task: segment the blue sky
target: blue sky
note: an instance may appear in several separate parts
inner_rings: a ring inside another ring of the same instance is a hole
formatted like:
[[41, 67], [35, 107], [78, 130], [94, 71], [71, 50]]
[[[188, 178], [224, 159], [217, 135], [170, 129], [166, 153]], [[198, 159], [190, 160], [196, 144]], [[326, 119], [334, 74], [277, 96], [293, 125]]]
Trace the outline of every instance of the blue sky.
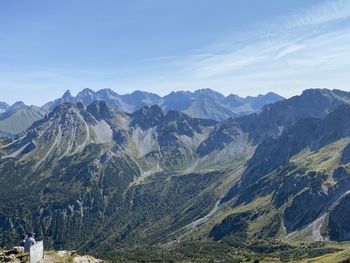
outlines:
[[244, 0], [122, 0], [67, 0], [57, 1], [35, 0], [0, 0], [0, 101], [11, 103], [22, 99], [25, 103], [40, 105], [63, 94], [68, 88], [74, 94], [85, 88], [95, 89], [110, 88], [121, 94], [127, 93], [137, 89], [150, 91], [163, 95], [175, 90], [195, 90], [201, 88], [211, 88], [225, 94], [252, 95], [274, 91], [287, 97], [298, 94], [304, 89], [320, 87], [350, 90], [350, 0], [318, 1], [310, 0], [276, 1]]

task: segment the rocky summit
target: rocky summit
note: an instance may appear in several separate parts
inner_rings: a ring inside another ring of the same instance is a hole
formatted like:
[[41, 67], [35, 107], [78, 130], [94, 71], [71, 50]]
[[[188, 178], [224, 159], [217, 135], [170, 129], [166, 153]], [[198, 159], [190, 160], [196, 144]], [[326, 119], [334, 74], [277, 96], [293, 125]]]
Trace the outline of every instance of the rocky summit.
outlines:
[[[256, 112], [243, 116], [230, 117], [224, 120], [195, 117], [181, 110], [166, 109], [161, 105], [138, 105], [134, 111], [123, 111], [104, 100], [96, 100], [96, 93], [86, 91], [79, 96], [91, 99], [71, 102], [73, 97], [67, 92], [56, 106], [19, 135], [1, 139], [0, 160], [0, 248], [16, 244], [19, 234], [34, 230], [50, 250], [74, 249], [109, 260], [138, 262], [142, 258], [201, 262], [205, 259], [222, 260], [282, 260], [300, 260], [332, 253], [342, 258], [347, 253], [342, 242], [350, 240], [350, 221], [347, 216], [350, 211], [350, 93], [338, 90], [315, 89], [304, 91], [301, 95], [266, 105]], [[153, 103], [156, 97], [138, 92], [135, 96]], [[208, 91], [203, 90], [195, 95], [206, 98]], [[217, 94], [210, 94], [213, 99], [228, 99]]]

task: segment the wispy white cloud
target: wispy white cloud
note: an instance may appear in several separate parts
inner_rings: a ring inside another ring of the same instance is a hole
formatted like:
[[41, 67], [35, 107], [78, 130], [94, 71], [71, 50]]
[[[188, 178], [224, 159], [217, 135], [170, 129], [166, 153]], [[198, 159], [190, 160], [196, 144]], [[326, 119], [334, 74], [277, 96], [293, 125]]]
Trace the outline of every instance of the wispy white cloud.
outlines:
[[264, 54], [255, 54], [248, 56], [241, 56], [243, 55], [232, 53], [234, 54], [230, 54], [222, 56], [217, 56], [215, 55], [209, 58], [195, 62], [193, 66], [194, 71], [196, 76], [200, 78], [205, 78], [212, 77], [220, 75], [240, 69], [240, 68], [248, 66], [258, 62], [260, 60], [264, 59]]
[[275, 58], [278, 59], [283, 57], [294, 53], [303, 48], [304, 48], [304, 45], [292, 44], [288, 46], [279, 52]]
[[[245, 46], [238, 49], [233, 44], [230, 50], [225, 49], [226, 54], [221, 56], [222, 50], [211, 50], [211, 57], [199, 58], [192, 65], [196, 76], [207, 77], [224, 74], [256, 66], [261, 63], [271, 64], [276, 60], [283, 59], [287, 56], [292, 57], [296, 55], [302, 55], [308, 44], [310, 49], [319, 48], [312, 53], [318, 53], [319, 57], [316, 61], [324, 61], [325, 56], [332, 56], [324, 52], [335, 52], [328, 47], [336, 47], [345, 44], [348, 38], [343, 36], [350, 30], [349, 24], [341, 30], [336, 30], [335, 34], [329, 35], [329, 31], [332, 32], [332, 28], [325, 30], [321, 27], [323, 24], [345, 19], [350, 18], [350, 1], [340, 0], [338, 1], [328, 1], [324, 2], [318, 6], [305, 10], [297, 14], [290, 14], [272, 21], [269, 25], [273, 24], [275, 25], [269, 28], [257, 26], [257, 31], [251, 33], [251, 38], [246, 40]], [[347, 45], [344, 53], [349, 53], [350, 49]], [[312, 26], [311, 33], [309, 28], [305, 30], [304, 26]], [[271, 36], [271, 32], [277, 32], [277, 35]], [[295, 27], [300, 27], [296, 31]], [[321, 43], [325, 40], [325, 44]]]
[[[265, 88], [269, 89], [276, 88], [280, 84], [281, 93], [287, 96], [304, 88], [334, 84], [331, 87], [346, 85], [346, 82], [350, 83], [350, 76], [343, 70], [350, 67], [350, 27], [350, 1], [340, 0], [338, 1], [325, 1], [317, 6], [295, 13], [282, 16], [274, 19], [263, 25], [257, 25], [254, 31], [244, 33], [244, 37], [224, 38], [219, 42], [195, 51], [194, 53], [202, 53], [206, 56], [189, 55], [182, 57], [172, 58], [163, 62], [175, 63], [181, 66], [180, 72], [181, 80], [173, 83], [183, 84], [187, 86], [195, 85], [202, 86], [211, 86], [217, 88], [222, 84], [222, 92], [227, 93], [230, 88], [240, 86], [241, 90], [245, 87], [247, 91], [241, 94], [257, 93]], [[287, 93], [282, 87], [290, 87]]]
[[350, 1], [346, 0], [331, 0], [323, 2], [323, 3], [310, 9], [304, 10], [299, 14], [291, 15], [290, 18], [291, 22], [289, 26], [301, 27], [306, 26], [314, 26], [350, 18]]

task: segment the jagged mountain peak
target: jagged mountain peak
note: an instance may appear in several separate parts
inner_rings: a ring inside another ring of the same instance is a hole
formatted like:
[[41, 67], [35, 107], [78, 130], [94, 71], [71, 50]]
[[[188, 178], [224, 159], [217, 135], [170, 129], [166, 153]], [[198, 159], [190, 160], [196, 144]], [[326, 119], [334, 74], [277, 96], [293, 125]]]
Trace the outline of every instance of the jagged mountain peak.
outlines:
[[87, 106], [87, 111], [91, 113], [97, 120], [106, 119], [112, 119], [115, 115], [116, 113], [114, 109], [103, 101], [94, 101], [93, 103]]
[[266, 105], [280, 101], [283, 101], [285, 98], [273, 92], [269, 92], [265, 94], [259, 94], [259, 95], [255, 97], [249, 96], [244, 99], [245, 102], [250, 104], [253, 110], [256, 111], [262, 108]]
[[78, 109], [77, 105], [71, 102], [65, 102], [61, 104], [56, 107], [49, 115], [53, 115], [58, 114], [65, 113], [71, 110], [78, 110]]
[[269, 92], [265, 94], [259, 94], [256, 96], [248, 96], [244, 98], [246, 99], [252, 99], [256, 98], [269, 97], [278, 97], [283, 98], [283, 97], [273, 92]]
[[58, 126], [64, 127], [65, 130], [69, 130], [83, 120], [82, 115], [83, 110], [84, 112], [84, 108], [81, 108], [81, 105], [73, 104], [75, 103], [73, 103], [67, 102], [63, 103], [58, 106], [41, 121], [34, 123], [34, 128], [36, 123], [38, 127], [44, 123], [48, 124], [49, 123], [55, 123], [56, 121], [60, 124], [56, 126], [52, 126], [52, 127], [57, 129], [61, 128]]
[[284, 98], [278, 94], [274, 92], [269, 92], [267, 93], [265, 95], [261, 94], [258, 95], [259, 98], [259, 95], [269, 97], [279, 97]]
[[18, 108], [25, 107], [26, 107], [25, 103], [21, 101], [19, 101], [15, 102], [12, 106], [11, 104], [10, 110], [14, 110]]
[[113, 93], [118, 94], [116, 92], [109, 88], [103, 88], [105, 89], [101, 89], [96, 92], [97, 93], [98, 92], [109, 93]]
[[316, 89], [310, 89], [304, 90], [300, 96], [304, 98], [305, 100], [309, 100], [314, 101], [320, 99], [324, 101], [328, 100], [329, 101], [333, 101], [339, 104], [339, 102], [342, 103], [350, 103], [350, 92], [334, 89], [332, 90], [324, 88], [318, 88]]
[[192, 138], [197, 133], [202, 133], [204, 128], [210, 127], [214, 127], [217, 123], [216, 121], [207, 119], [195, 118], [191, 117], [184, 113], [172, 110], [170, 110], [165, 115], [163, 120], [158, 127], [158, 131], [162, 132], [166, 131], [171, 133], [174, 132], [181, 135], [185, 135]]
[[165, 113], [163, 109], [157, 105], [154, 105], [150, 107], [146, 106], [135, 112], [131, 115], [131, 119], [130, 126], [133, 127], [137, 127], [137, 126], [144, 130], [154, 127], [160, 124], [160, 123], [163, 119], [165, 115]]
[[165, 96], [169, 96], [170, 94], [170, 96], [178, 94], [185, 95], [190, 95], [193, 93], [189, 91], [185, 91], [179, 90], [177, 91], [172, 91], [167, 95]]
[[239, 99], [243, 100], [245, 99], [235, 94], [230, 94], [225, 98], [228, 99]]
[[64, 101], [68, 101], [72, 99], [72, 96], [70, 90], [69, 89], [63, 94], [62, 98]]
[[96, 93], [92, 90], [87, 88], [78, 93], [75, 99], [75, 101], [79, 101], [87, 105], [87, 104], [91, 104], [95, 99], [96, 101]]
[[130, 106], [131, 111], [134, 111], [139, 109], [145, 106], [149, 106], [157, 104], [157, 105], [161, 106], [163, 102], [161, 97], [156, 94], [138, 90], [136, 90], [130, 94], [126, 94], [121, 96], [123, 102]]
[[208, 88], [204, 88], [206, 89], [200, 89], [195, 91], [194, 94], [195, 95], [203, 96], [209, 98], [221, 100], [225, 99], [225, 96], [220, 93]]
[[97, 120], [108, 120], [112, 119], [116, 116], [116, 112], [113, 108], [103, 101], [95, 101], [87, 106], [80, 102], [75, 103], [67, 102], [61, 104], [54, 109], [48, 116], [48, 118], [53, 118], [70, 115], [68, 114], [80, 115], [88, 119], [89, 113]]
[[164, 116], [164, 121], [168, 123], [172, 122], [183, 121], [201, 121], [206, 123], [210, 123], [213, 125], [217, 123], [217, 121], [208, 119], [204, 119], [192, 117], [189, 115], [185, 113], [179, 111], [173, 110], [168, 110]]
[[95, 93], [92, 89], [87, 88], [83, 89], [80, 93], [79, 91], [78, 96], [89, 96], [87, 95], [91, 96], [95, 94]]
[[5, 109], [11, 107], [5, 102], [0, 101], [0, 108]]
[[243, 141], [244, 140], [242, 136], [244, 136], [243, 132], [235, 123], [232, 118], [230, 118], [222, 122], [216, 124], [214, 129], [205, 141], [200, 144], [196, 152], [202, 156], [206, 155], [216, 150], [222, 150], [228, 145], [239, 140]]
[[[139, 90], [137, 90], [133, 92], [132, 93], [123, 95], [122, 97], [129, 103], [133, 103], [133, 101], [138, 101], [146, 103], [157, 104], [160, 105], [161, 103], [161, 97], [158, 95], [154, 93], [147, 92]], [[149, 104], [147, 105], [150, 106]]]
[[170, 110], [166, 113], [165, 117], [167, 121], [173, 121], [177, 119], [184, 118], [189, 118], [189, 116], [188, 115], [178, 111], [174, 110]]
[[137, 90], [133, 91], [133, 92], [129, 94], [124, 94], [127, 95], [131, 95], [143, 97], [149, 96], [153, 96], [160, 97], [157, 94], [149, 92], [138, 90]]
[[245, 99], [239, 96], [234, 94], [232, 94], [228, 95], [225, 99], [225, 102], [229, 105], [233, 107], [240, 107], [245, 105]]
[[8, 109], [11, 107], [5, 102], [1, 102], [0, 100], [0, 114], [5, 112], [9, 110]]
[[145, 114], [165, 115], [165, 111], [158, 105], [153, 105], [151, 106], [145, 106], [140, 109], [132, 114], [132, 116], [137, 114], [137, 113], [141, 112]]
[[307, 89], [302, 92], [301, 96], [307, 96], [305, 95], [311, 96], [324, 95], [322, 96], [327, 95], [332, 95], [332, 90], [325, 88], [310, 88], [312, 89]]
[[119, 96], [118, 94], [111, 89], [107, 88], [99, 90], [95, 93], [97, 97], [104, 97], [104, 96], [108, 98], [113, 98]]

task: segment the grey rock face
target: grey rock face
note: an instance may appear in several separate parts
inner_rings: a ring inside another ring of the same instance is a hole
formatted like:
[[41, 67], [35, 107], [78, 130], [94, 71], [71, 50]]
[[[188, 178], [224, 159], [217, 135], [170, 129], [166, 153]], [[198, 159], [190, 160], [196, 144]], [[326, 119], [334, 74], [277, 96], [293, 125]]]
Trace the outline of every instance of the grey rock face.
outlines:
[[349, 216], [350, 210], [350, 197], [348, 194], [331, 212], [329, 216], [329, 224], [328, 222], [329, 233], [331, 240], [341, 241], [350, 240], [350, 220]]

